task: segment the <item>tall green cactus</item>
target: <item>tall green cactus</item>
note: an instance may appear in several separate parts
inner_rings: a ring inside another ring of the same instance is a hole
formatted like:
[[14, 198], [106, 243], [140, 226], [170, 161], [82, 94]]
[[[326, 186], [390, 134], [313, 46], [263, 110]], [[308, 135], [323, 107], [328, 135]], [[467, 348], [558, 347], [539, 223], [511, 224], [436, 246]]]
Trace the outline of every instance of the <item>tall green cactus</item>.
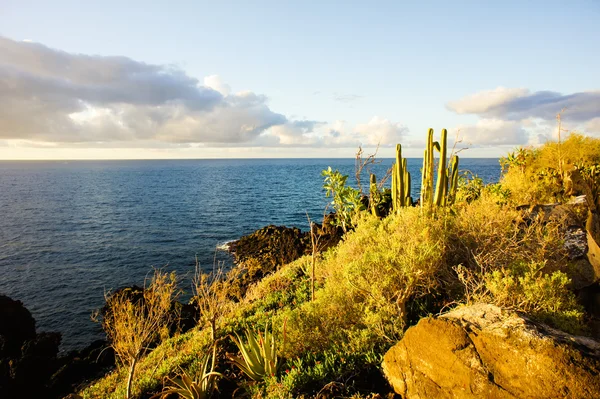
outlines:
[[[433, 206], [440, 207], [452, 204], [455, 198], [458, 179], [458, 156], [454, 155], [452, 158], [450, 167], [447, 167], [447, 129], [442, 129], [440, 142], [433, 142], [433, 129], [429, 129], [428, 134], [427, 147], [424, 152], [422, 176], [421, 194], [420, 198], [422, 207], [432, 208]], [[436, 178], [435, 193], [433, 189], [434, 183], [434, 149], [440, 153]], [[447, 186], [450, 182], [450, 187]]]
[[392, 205], [394, 211], [399, 212], [400, 208], [412, 205], [412, 198], [410, 197], [411, 183], [411, 177], [408, 171], [406, 158], [402, 158], [401, 149], [401, 145], [397, 143], [396, 150], [396, 161], [392, 166]]

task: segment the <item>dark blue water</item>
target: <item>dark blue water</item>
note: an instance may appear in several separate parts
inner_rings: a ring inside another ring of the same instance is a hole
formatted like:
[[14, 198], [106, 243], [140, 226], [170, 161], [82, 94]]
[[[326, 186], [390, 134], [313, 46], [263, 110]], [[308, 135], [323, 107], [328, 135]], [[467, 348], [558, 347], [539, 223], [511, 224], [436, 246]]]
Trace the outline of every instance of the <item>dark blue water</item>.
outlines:
[[[154, 266], [176, 271], [182, 279], [181, 288], [189, 292], [196, 256], [204, 268], [212, 267], [216, 246], [269, 224], [308, 227], [307, 214], [314, 220], [320, 220], [327, 202], [322, 187], [321, 171], [328, 166], [353, 176], [355, 160], [295, 159], [291, 160], [213, 160], [0, 162], [0, 293], [22, 301], [34, 316], [40, 331], [60, 331], [63, 335], [63, 350], [82, 347], [103, 335], [100, 327], [90, 321], [90, 313], [102, 305], [105, 291], [132, 284], [141, 285]], [[500, 171], [497, 159], [463, 159], [461, 167], [477, 173], [487, 181], [497, 181]], [[420, 159], [408, 159], [413, 179], [414, 198], [418, 197]], [[393, 160], [385, 160], [373, 170], [379, 177], [384, 175]], [[229, 257], [221, 252], [219, 258], [230, 262]]]

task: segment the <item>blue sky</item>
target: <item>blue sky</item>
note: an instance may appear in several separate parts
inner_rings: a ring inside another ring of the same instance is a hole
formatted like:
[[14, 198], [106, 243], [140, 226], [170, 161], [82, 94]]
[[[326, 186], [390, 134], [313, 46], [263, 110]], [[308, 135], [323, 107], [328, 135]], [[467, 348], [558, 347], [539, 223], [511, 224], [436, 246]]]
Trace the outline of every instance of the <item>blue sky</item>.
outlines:
[[0, 90], [0, 158], [121, 158], [329, 156], [352, 157], [359, 143], [368, 149], [381, 144], [380, 154], [389, 156], [396, 141], [404, 144], [408, 155], [419, 156], [427, 128], [447, 128], [453, 137], [460, 130], [459, 136], [470, 148], [465, 156], [498, 156], [519, 145], [536, 145], [550, 139], [555, 132], [555, 114], [565, 107], [563, 122], [566, 128], [600, 136], [600, 26], [600, 3], [596, 1], [556, 1], [359, 2], [308, 1], [296, 2], [201, 2], [102, 1], [92, 4], [70, 1], [0, 1]]

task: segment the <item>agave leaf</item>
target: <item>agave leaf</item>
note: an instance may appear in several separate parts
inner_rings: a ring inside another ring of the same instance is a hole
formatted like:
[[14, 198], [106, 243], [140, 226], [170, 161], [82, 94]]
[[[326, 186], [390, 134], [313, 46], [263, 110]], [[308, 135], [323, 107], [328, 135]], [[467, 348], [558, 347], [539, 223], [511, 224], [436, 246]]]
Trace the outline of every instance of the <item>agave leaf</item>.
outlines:
[[253, 351], [251, 347], [244, 344], [238, 336], [238, 340], [236, 343], [242, 355], [242, 358], [238, 358], [240, 364], [242, 363], [250, 368], [254, 368], [254, 369], [258, 367], [258, 358]]

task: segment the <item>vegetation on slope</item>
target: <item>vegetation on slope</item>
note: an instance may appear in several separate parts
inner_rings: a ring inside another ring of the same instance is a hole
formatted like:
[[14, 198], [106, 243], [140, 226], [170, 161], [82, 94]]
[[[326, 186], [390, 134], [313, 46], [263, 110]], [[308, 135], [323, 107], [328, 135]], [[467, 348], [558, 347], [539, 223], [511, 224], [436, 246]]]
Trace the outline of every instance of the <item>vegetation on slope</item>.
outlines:
[[[506, 169], [500, 184], [484, 186], [478, 178], [463, 179], [457, 188], [455, 204], [433, 208], [409, 206], [400, 207], [383, 219], [350, 201], [338, 198], [338, 208], [350, 203], [341, 223], [348, 230], [339, 244], [323, 253], [308, 255], [285, 265], [250, 286], [241, 299], [231, 295], [215, 295], [208, 289], [196, 291], [199, 296], [210, 294], [222, 313], [190, 331], [167, 339], [139, 360], [133, 386], [133, 396], [148, 397], [161, 391], [165, 378], [183, 374], [200, 379], [205, 357], [215, 342], [218, 349], [216, 371], [224, 375], [215, 397], [243, 396], [258, 398], [346, 397], [372, 397], [389, 392], [380, 370], [382, 356], [403, 334], [406, 329], [421, 318], [463, 303], [484, 301], [526, 313], [533, 318], [573, 333], [585, 333], [585, 315], [571, 288], [573, 266], [563, 243], [566, 226], [576, 220], [584, 224], [586, 210], [576, 205], [568, 206], [573, 218], [548, 218], [518, 209], [516, 205], [551, 200], [566, 201], [570, 196], [585, 191], [571, 177], [578, 170], [600, 162], [600, 140], [574, 135], [560, 144], [550, 143], [539, 149], [522, 149], [503, 160]], [[231, 336], [246, 336], [247, 331], [264, 331], [271, 328], [282, 366], [272, 375], [250, 378], [225, 359], [240, 355]], [[127, 369], [119, 368], [80, 393], [85, 398], [121, 398], [125, 396]], [[315, 297], [311, 301], [311, 281], [314, 269]], [[371, 197], [389, 198], [389, 191]], [[336, 189], [344, 194], [345, 179]], [[220, 289], [227, 294], [227, 284], [221, 284]], [[253, 266], [257, 268], [256, 259], [247, 259]]]

